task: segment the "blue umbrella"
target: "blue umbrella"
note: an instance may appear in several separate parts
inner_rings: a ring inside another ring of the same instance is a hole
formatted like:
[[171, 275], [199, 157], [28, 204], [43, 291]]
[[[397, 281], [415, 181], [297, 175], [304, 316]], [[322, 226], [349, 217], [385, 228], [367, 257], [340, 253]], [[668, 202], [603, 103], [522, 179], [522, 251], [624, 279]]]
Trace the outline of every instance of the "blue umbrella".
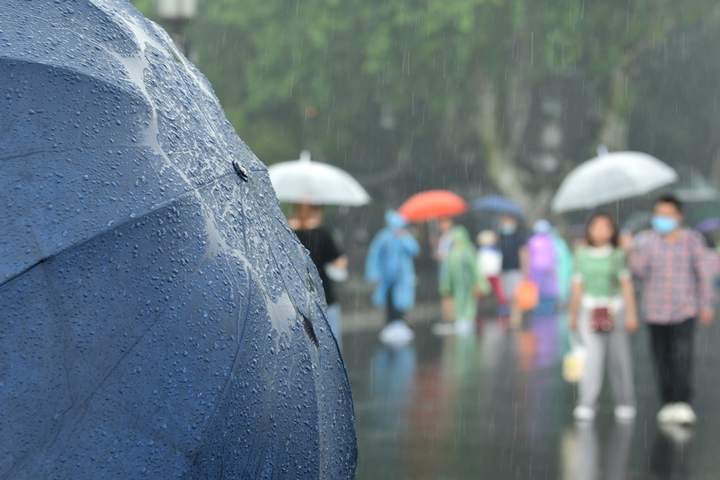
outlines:
[[710, 218], [703, 221], [696, 226], [696, 229], [701, 232], [706, 233], [720, 231], [720, 217], [713, 217], [715, 218]]
[[318, 275], [279, 210], [265, 167], [235, 134], [205, 78], [176, 51], [166, 33], [142, 17], [127, 1], [45, 1], [5, 0], [0, 17], [0, 278], [0, 478], [47, 478], [100, 479], [153, 478], [353, 478], [356, 450], [350, 389], [339, 352], [327, 324]]
[[524, 217], [524, 212], [522, 208], [511, 200], [501, 196], [495, 195], [489, 195], [477, 199], [472, 202], [473, 209], [499, 214], [505, 214], [520, 217]]

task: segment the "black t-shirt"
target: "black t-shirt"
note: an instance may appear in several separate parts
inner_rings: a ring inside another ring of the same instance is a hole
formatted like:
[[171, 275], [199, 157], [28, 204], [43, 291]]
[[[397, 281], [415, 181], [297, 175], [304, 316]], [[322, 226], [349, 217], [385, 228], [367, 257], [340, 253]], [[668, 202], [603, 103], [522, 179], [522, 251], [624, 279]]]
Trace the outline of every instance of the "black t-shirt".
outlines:
[[296, 235], [305, 248], [309, 251], [310, 256], [316, 267], [323, 285], [327, 304], [331, 305], [336, 302], [332, 283], [325, 270], [326, 265], [331, 263], [339, 258], [343, 254], [337, 246], [328, 230], [321, 226], [313, 229], [295, 230]]
[[526, 244], [528, 239], [526, 233], [520, 229], [510, 234], [499, 234], [498, 246], [502, 254], [502, 270], [505, 271], [519, 270], [521, 266], [520, 257], [520, 251]]

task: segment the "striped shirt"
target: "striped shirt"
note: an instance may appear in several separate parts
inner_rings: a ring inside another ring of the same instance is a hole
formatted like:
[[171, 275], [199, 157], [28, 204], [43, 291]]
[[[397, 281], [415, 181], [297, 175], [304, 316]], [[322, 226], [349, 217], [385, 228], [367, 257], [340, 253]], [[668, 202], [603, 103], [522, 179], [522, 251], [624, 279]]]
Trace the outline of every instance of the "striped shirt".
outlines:
[[713, 305], [713, 296], [712, 273], [708, 267], [704, 243], [700, 235], [693, 231], [683, 229], [675, 241], [670, 242], [656, 232], [650, 231], [639, 234], [635, 242], [635, 246], [629, 257], [630, 266], [634, 274], [643, 280], [642, 310], [644, 319], [649, 323], [660, 324], [675, 324], [698, 315], [700, 309], [711, 309]]

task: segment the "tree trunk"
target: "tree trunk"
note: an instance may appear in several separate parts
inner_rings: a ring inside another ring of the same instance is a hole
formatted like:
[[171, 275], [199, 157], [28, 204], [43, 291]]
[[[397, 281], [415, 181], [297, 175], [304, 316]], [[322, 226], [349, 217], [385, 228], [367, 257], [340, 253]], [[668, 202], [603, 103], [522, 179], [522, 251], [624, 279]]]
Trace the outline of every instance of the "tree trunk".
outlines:
[[[504, 138], [513, 137], [507, 132], [500, 132], [498, 118], [498, 107], [499, 99], [498, 90], [491, 80], [479, 72], [476, 77], [477, 107], [477, 114], [473, 125], [482, 144], [485, 149], [485, 159], [488, 175], [499, 191], [519, 203], [525, 208], [530, 210], [533, 203], [532, 193], [528, 190], [529, 179], [527, 173], [517, 161], [517, 147], [511, 148], [510, 142], [505, 142]], [[508, 124], [517, 126], [522, 122], [510, 120]]]
[[547, 212], [551, 195], [546, 192], [538, 197], [537, 193], [545, 191], [522, 162], [521, 153], [526, 136], [532, 102], [532, 87], [530, 79], [530, 71], [532, 59], [530, 32], [527, 19], [528, 2], [521, 0], [514, 4], [514, 22], [511, 26], [514, 41], [508, 56], [510, 60], [507, 72], [502, 82], [484, 73], [482, 66], [476, 69], [474, 80], [474, 87], [477, 113], [473, 125], [485, 150], [485, 161], [488, 177], [502, 194], [511, 198], [522, 206], [530, 218], [544, 216]]

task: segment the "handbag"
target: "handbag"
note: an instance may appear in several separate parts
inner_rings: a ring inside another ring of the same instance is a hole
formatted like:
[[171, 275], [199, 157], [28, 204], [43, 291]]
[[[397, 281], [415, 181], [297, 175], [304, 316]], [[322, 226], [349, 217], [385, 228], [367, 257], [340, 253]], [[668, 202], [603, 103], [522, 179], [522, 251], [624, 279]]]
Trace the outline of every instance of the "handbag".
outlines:
[[519, 309], [523, 312], [528, 312], [534, 310], [537, 306], [539, 302], [539, 290], [537, 285], [532, 280], [522, 280], [516, 288], [515, 299]]
[[600, 333], [606, 333], [611, 331], [614, 326], [614, 317], [609, 307], [604, 306], [602, 307], [596, 307], [591, 310], [591, 327], [593, 331]]

